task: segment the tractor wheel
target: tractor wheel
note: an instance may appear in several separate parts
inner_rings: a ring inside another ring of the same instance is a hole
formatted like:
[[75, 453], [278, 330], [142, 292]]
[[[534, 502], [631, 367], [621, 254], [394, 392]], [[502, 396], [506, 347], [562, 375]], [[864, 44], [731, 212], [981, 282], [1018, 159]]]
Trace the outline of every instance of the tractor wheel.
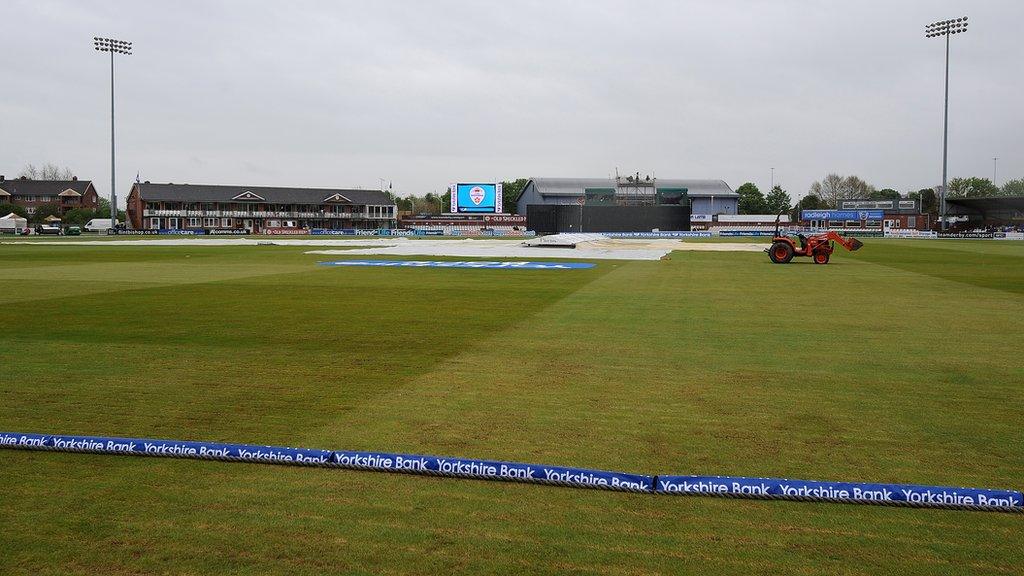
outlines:
[[794, 255], [794, 250], [792, 246], [785, 242], [774, 242], [769, 250], [769, 255], [772, 262], [778, 264], [784, 264], [790, 262]]
[[830, 254], [824, 251], [820, 251], [813, 254], [813, 259], [814, 263], [819, 264], [827, 264], [830, 258]]

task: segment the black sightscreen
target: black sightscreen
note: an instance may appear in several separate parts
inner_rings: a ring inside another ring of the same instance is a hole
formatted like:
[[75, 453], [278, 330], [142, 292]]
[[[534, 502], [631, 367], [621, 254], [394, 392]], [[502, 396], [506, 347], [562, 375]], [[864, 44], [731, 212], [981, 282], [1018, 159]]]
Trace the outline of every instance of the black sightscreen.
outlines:
[[655, 229], [666, 231], [685, 231], [690, 229], [690, 207], [676, 205], [654, 206], [583, 206], [575, 205], [527, 205], [527, 228], [541, 234], [549, 234], [563, 232], [649, 232]]

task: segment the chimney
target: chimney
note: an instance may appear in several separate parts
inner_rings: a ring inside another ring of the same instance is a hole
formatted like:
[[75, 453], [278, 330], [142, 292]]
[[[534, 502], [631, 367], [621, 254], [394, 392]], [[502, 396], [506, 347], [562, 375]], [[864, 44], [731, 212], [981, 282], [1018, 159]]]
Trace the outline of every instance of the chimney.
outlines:
[[4, 175], [0, 175], [0, 182], [1, 182], [5, 181], [5, 177]]
[[78, 180], [77, 176], [72, 176], [72, 181], [76, 181]]

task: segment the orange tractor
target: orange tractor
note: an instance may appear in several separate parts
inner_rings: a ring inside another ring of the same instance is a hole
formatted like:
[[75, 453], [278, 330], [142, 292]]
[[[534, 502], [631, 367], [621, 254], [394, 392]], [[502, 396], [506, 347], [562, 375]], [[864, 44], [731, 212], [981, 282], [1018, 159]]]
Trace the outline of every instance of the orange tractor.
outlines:
[[805, 256], [812, 257], [815, 264], [827, 264], [835, 248], [835, 243], [840, 243], [846, 250], [853, 251], [860, 249], [864, 244], [856, 238], [847, 238], [833, 231], [809, 236], [798, 234], [799, 245], [790, 237], [779, 233], [779, 223], [777, 218], [775, 232], [771, 246], [766, 251], [773, 263], [782, 264], [790, 262], [794, 256]]

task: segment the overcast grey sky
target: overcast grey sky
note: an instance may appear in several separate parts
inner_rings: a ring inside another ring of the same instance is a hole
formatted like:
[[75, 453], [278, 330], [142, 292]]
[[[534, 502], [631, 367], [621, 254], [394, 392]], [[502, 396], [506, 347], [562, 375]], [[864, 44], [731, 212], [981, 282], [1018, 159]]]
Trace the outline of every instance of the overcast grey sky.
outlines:
[[950, 176], [992, 176], [993, 157], [998, 157], [998, 181], [1024, 176], [1024, 74], [1024, 1], [819, 2], [597, 2], [115, 2], [0, 0], [3, 46], [0, 52], [0, 173], [12, 178], [26, 163], [56, 162], [96, 182], [101, 194], [109, 194], [109, 60], [91, 47], [94, 34], [132, 40], [135, 54], [117, 60], [118, 189], [122, 198], [137, 172], [150, 181], [373, 188], [385, 177], [399, 194], [442, 191], [448, 182], [539, 176], [607, 176], [616, 170], [668, 177], [725, 179], [734, 188], [748, 179], [767, 190], [771, 171], [795, 199], [829, 171], [858, 175], [874, 185], [906, 191], [940, 183], [944, 41], [923, 37], [925, 23], [968, 14], [970, 30], [951, 39]]

